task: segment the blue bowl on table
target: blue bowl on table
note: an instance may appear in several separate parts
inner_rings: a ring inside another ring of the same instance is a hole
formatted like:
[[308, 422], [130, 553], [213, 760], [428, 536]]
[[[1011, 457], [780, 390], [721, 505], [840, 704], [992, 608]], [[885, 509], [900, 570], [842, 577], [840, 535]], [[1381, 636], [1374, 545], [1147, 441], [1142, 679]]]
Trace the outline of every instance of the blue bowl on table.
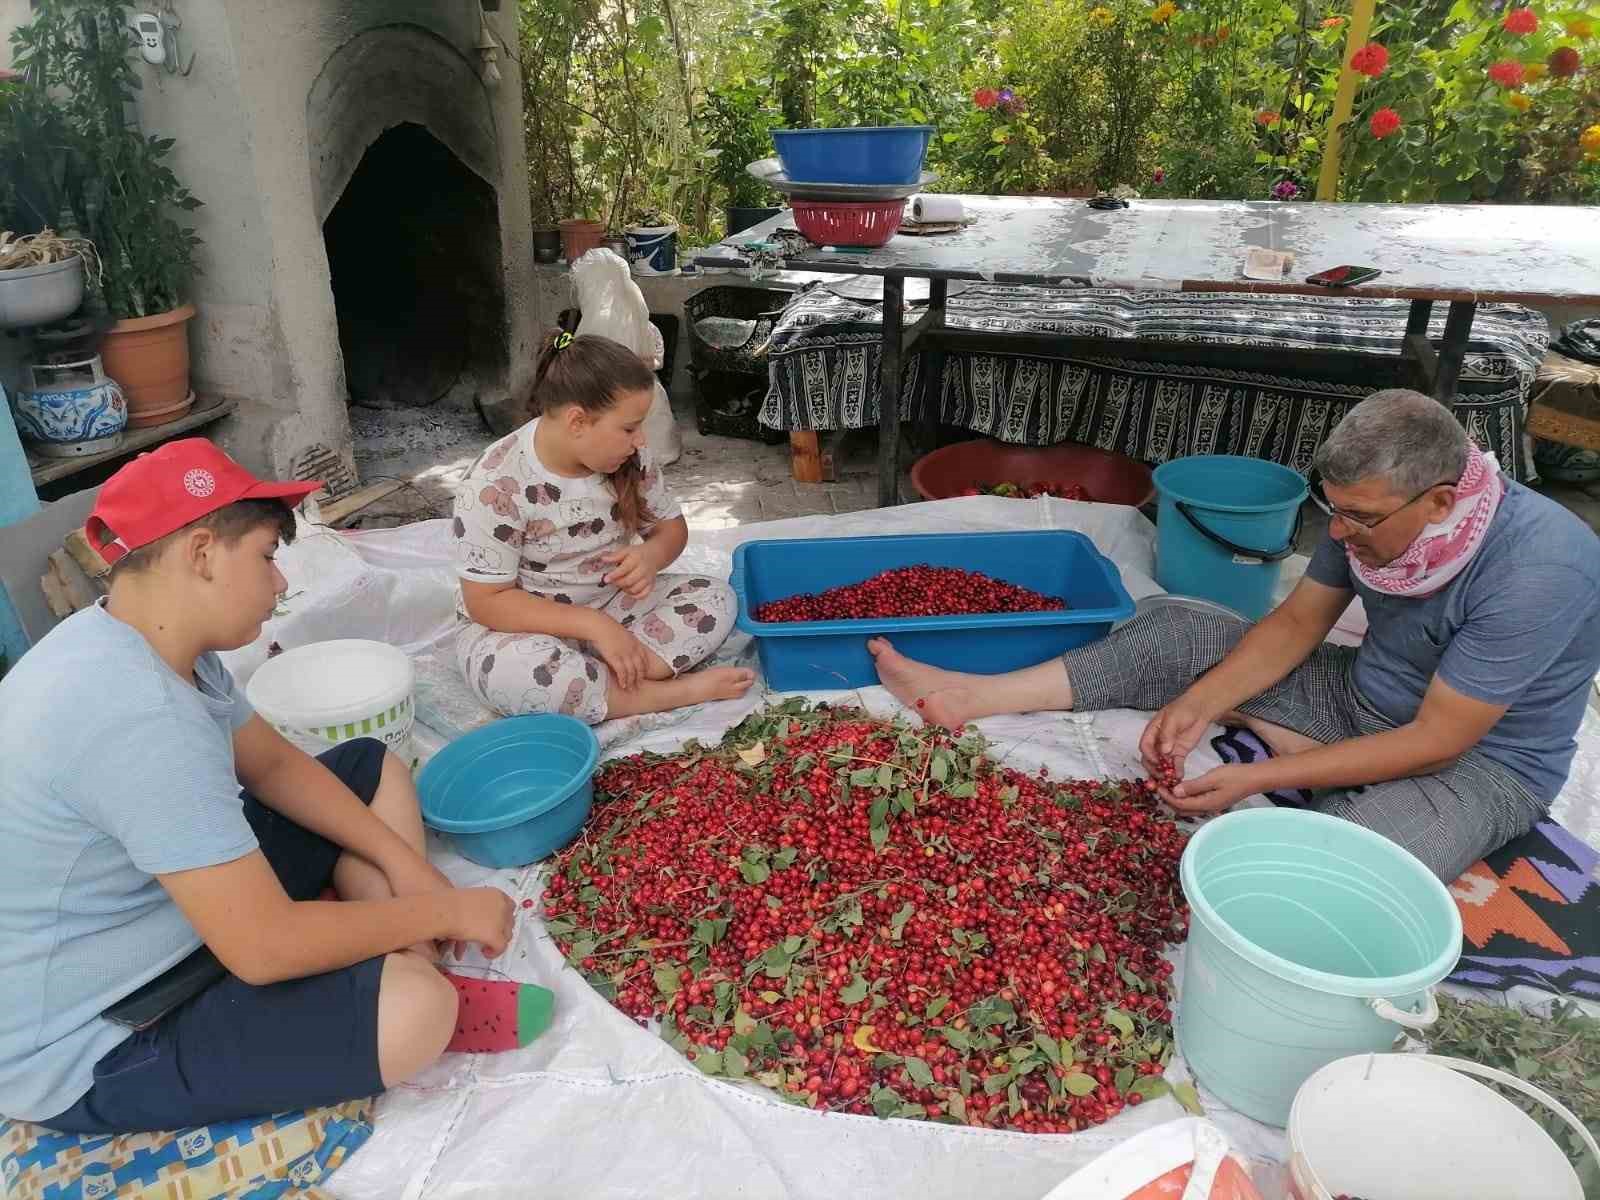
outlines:
[[599, 757], [599, 743], [588, 725], [561, 714], [537, 714], [501, 719], [451, 742], [428, 762], [417, 781], [422, 814], [425, 825], [447, 836], [458, 852], [479, 865], [496, 868], [525, 866], [562, 848], [578, 833], [593, 804], [593, 774]]
[[934, 126], [922, 125], [823, 129], [773, 130], [772, 139], [789, 181], [796, 183], [814, 183], [902, 185], [917, 183]]

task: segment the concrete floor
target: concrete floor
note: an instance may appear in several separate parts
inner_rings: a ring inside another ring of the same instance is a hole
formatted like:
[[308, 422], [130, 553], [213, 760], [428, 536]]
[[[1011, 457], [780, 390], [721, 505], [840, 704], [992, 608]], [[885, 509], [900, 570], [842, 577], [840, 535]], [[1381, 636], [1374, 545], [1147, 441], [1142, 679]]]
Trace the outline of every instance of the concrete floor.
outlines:
[[[787, 442], [774, 446], [737, 439], [702, 435], [696, 430], [691, 404], [675, 407], [683, 443], [683, 455], [668, 470], [669, 482], [692, 528], [714, 529], [788, 517], [848, 512], [873, 507], [876, 502], [876, 439], [868, 432], [842, 438], [835, 450], [836, 482], [800, 485], [791, 479]], [[492, 438], [474, 412], [351, 408], [356, 463], [364, 484], [387, 478], [404, 479], [409, 486], [364, 510], [349, 525], [354, 528], [382, 528], [449, 513], [451, 490]], [[902, 497], [913, 497], [907, 477], [901, 478]]]
[[[683, 440], [683, 456], [668, 469], [668, 478], [692, 528], [713, 529], [788, 517], [849, 512], [873, 507], [876, 502], [876, 439], [869, 431], [845, 436], [835, 445], [836, 482], [821, 484], [796, 484], [790, 475], [788, 446], [702, 435], [695, 428], [691, 402], [681, 401], [674, 406]], [[451, 489], [492, 438], [475, 413], [441, 409], [424, 410], [351, 408], [356, 462], [364, 484], [383, 478], [405, 479], [408, 486], [357, 514], [352, 528], [381, 528], [450, 513]], [[1554, 484], [1541, 489], [1600, 531], [1600, 482], [1582, 485]], [[1309, 552], [1325, 531], [1326, 519], [1308, 503], [1299, 548]], [[916, 498], [904, 473], [901, 480], [902, 500]], [[907, 468], [914, 455], [903, 445], [902, 462]]]

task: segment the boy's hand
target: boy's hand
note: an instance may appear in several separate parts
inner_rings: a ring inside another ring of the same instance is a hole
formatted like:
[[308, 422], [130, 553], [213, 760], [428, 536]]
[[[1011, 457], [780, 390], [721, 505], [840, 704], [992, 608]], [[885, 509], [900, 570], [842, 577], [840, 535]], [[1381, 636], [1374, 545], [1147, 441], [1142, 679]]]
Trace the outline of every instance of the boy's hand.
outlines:
[[641, 642], [615, 620], [600, 614], [605, 623], [588, 639], [610, 669], [617, 685], [625, 691], [631, 690], [645, 679], [649, 663], [649, 653]]
[[[455, 885], [440, 871], [420, 855], [410, 854], [382, 866], [383, 873], [395, 895], [402, 896], [449, 892], [455, 890]], [[466, 947], [463, 941], [445, 941], [435, 944], [436, 952], [442, 956], [446, 950], [452, 950], [458, 959], [464, 954]]]
[[616, 587], [638, 600], [648, 596], [659, 570], [646, 544], [641, 544], [609, 551], [602, 556], [616, 566], [604, 576], [604, 582]]
[[497, 958], [505, 951], [513, 935], [516, 909], [511, 897], [493, 886], [468, 889], [455, 889], [452, 893], [452, 911], [448, 938], [458, 943], [477, 943], [487, 958]]

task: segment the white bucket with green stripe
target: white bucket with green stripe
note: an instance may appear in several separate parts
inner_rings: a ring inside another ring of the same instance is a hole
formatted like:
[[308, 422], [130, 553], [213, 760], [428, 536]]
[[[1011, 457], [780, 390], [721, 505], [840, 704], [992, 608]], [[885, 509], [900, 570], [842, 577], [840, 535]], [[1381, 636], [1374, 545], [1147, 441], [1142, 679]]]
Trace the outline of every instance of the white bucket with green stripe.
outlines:
[[399, 650], [382, 642], [346, 638], [298, 647], [268, 660], [252, 675], [246, 690], [251, 705], [286, 738], [310, 754], [317, 754], [346, 741], [362, 737], [377, 738], [406, 763], [414, 763], [415, 756], [410, 737], [415, 717], [413, 663]]

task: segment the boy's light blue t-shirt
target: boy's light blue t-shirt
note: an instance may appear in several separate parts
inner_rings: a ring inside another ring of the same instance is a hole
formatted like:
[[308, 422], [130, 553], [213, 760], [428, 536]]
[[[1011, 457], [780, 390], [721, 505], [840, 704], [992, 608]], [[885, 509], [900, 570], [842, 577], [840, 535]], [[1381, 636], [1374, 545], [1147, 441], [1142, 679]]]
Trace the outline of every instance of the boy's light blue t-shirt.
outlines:
[[195, 666], [198, 689], [183, 683], [134, 629], [95, 605], [64, 621], [21, 658], [0, 683], [0, 958], [0, 1115], [39, 1121], [61, 1114], [91, 1089], [95, 1062], [131, 1034], [98, 1014], [198, 948], [201, 938], [153, 876], [234, 861], [258, 846], [244, 816], [231, 739], [253, 712], [215, 655], [204, 655]]
[[1354, 664], [1354, 683], [1367, 702], [1397, 725], [1412, 721], [1435, 674], [1460, 694], [1509, 709], [1475, 747], [1481, 754], [1514, 772], [1539, 802], [1552, 802], [1565, 782], [1576, 747], [1575, 739], [1600, 662], [1600, 541], [1582, 520], [1548, 498], [1507, 479], [1505, 495], [1476, 554], [1459, 575], [1434, 594], [1418, 598], [1392, 596], [1370, 588], [1351, 572], [1343, 546], [1325, 537], [1308, 564], [1307, 577], [1329, 586], [1355, 590], [1364, 602], [1369, 627]]

